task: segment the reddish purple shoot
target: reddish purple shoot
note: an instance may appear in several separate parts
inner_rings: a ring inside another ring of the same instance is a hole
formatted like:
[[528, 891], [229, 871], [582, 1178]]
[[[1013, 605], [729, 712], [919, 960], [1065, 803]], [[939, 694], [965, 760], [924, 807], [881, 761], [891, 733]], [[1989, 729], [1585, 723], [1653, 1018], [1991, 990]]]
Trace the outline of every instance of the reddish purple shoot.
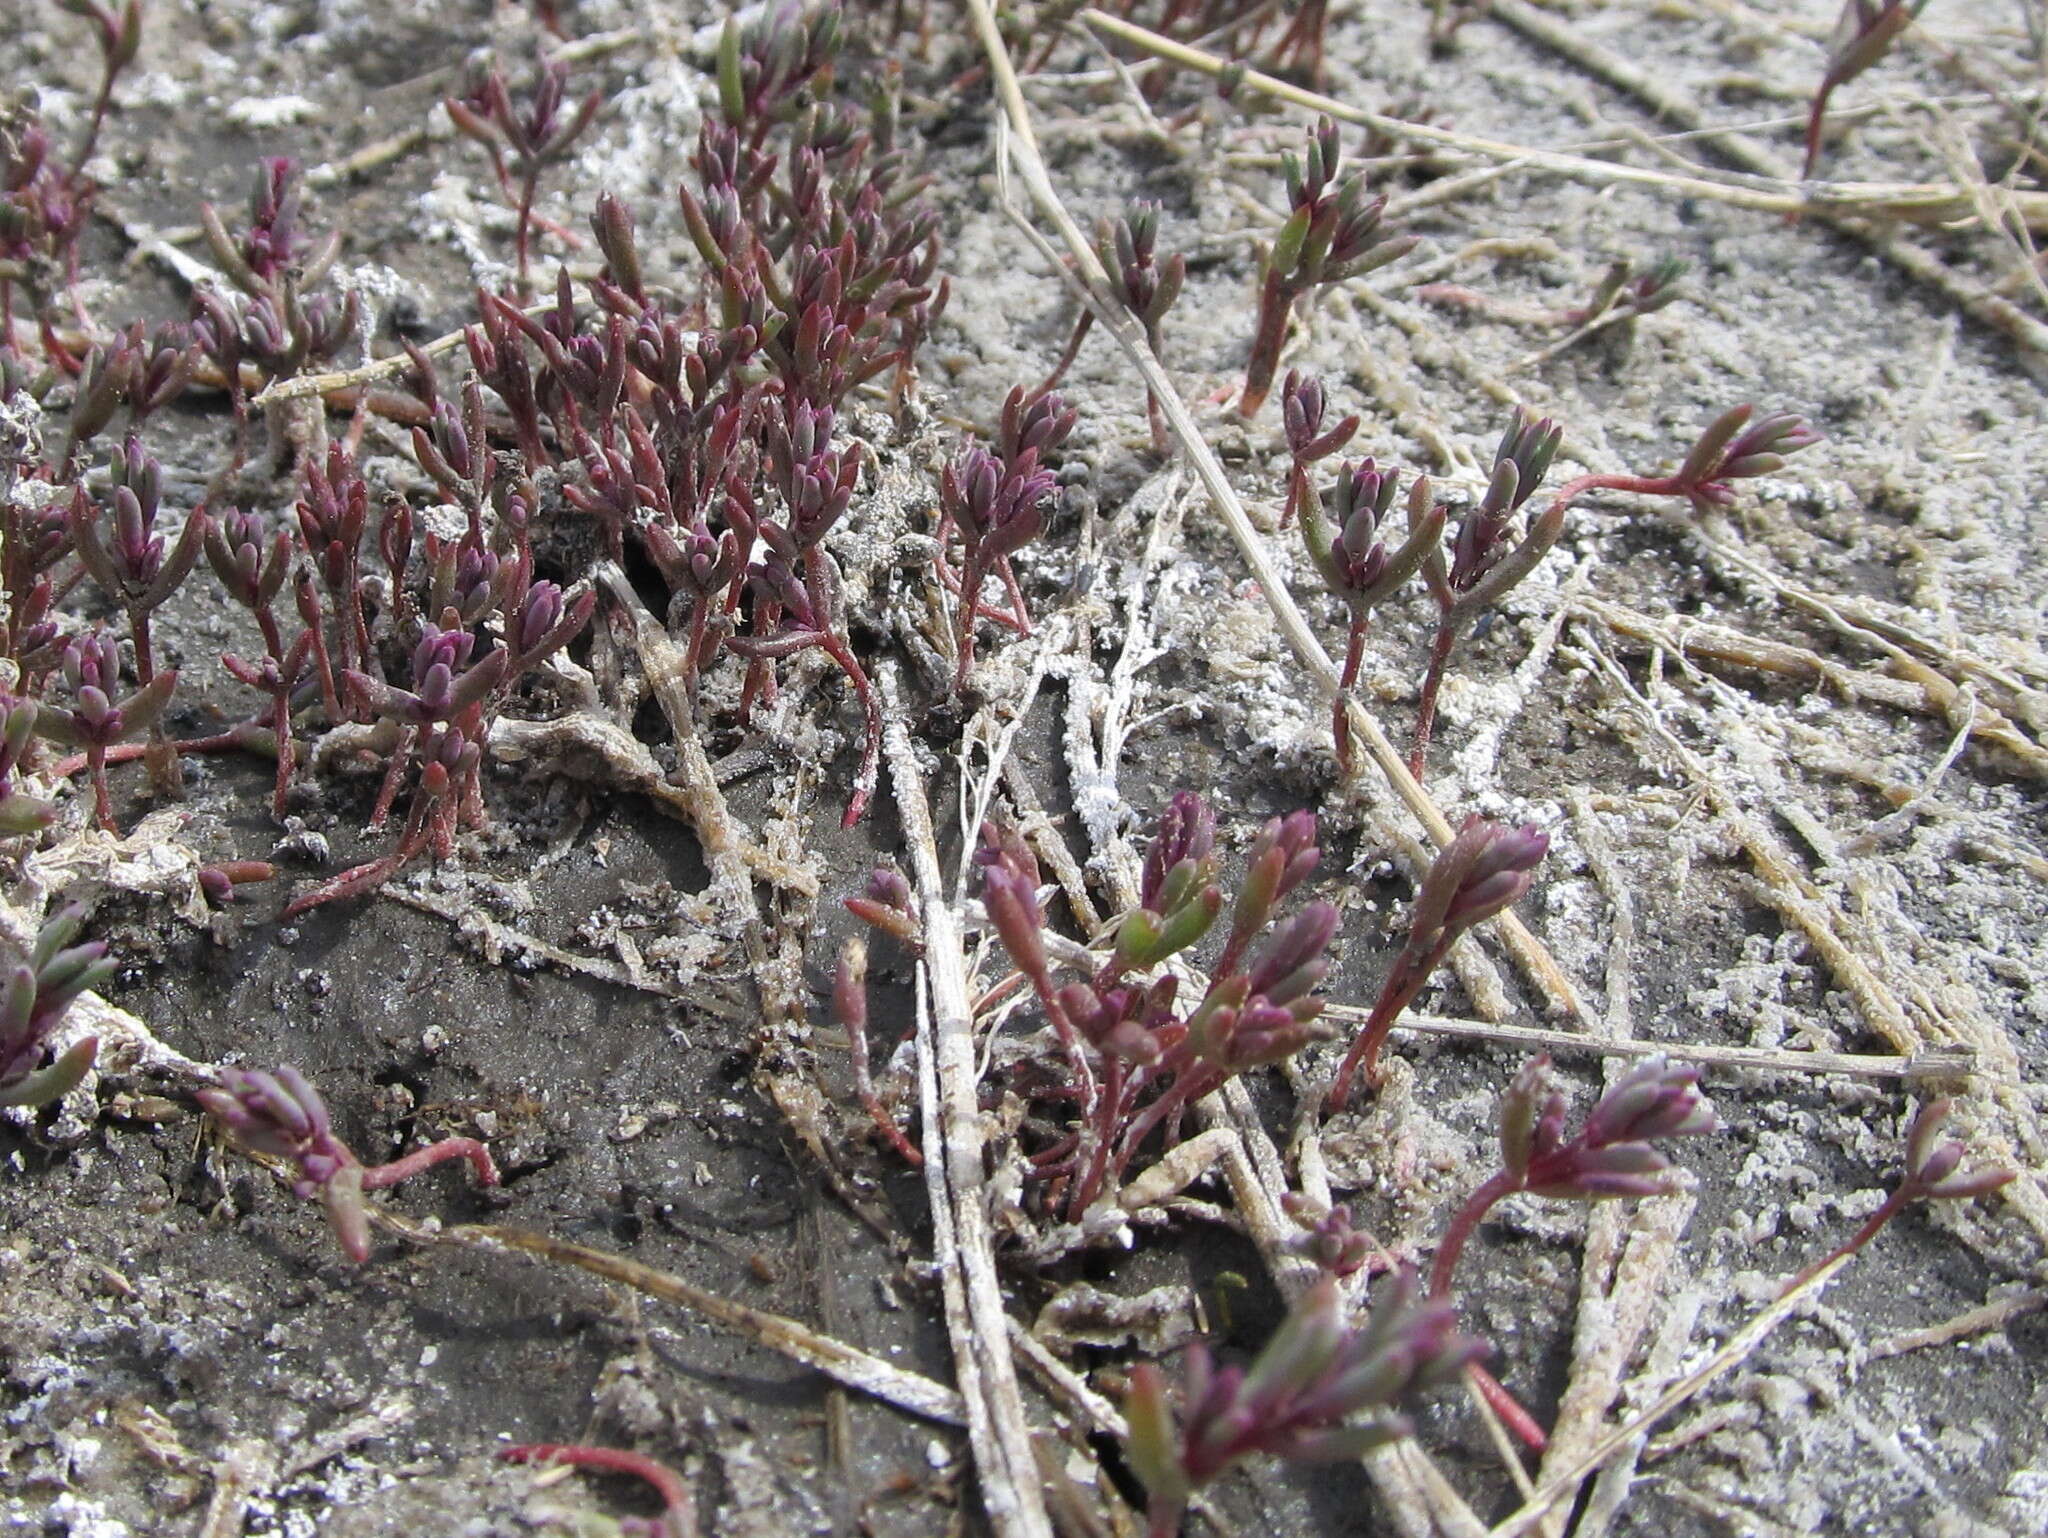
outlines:
[[351, 1261], [361, 1264], [370, 1255], [369, 1216], [363, 1193], [397, 1184], [436, 1164], [455, 1158], [469, 1162], [479, 1186], [497, 1187], [500, 1176], [486, 1147], [474, 1138], [445, 1138], [393, 1162], [366, 1168], [332, 1130], [328, 1112], [318, 1092], [295, 1068], [285, 1066], [272, 1073], [231, 1068], [222, 1070], [220, 1088], [199, 1091], [195, 1097], [243, 1151], [288, 1161], [297, 1172], [293, 1188], [297, 1196], [320, 1198], [338, 1242]]

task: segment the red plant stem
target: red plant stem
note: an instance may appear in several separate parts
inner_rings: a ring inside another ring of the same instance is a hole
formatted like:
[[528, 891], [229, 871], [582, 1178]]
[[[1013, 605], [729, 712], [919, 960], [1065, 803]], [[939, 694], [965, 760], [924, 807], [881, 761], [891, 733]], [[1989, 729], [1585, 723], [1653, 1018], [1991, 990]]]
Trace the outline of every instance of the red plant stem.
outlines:
[[367, 617], [362, 598], [360, 566], [351, 562], [350, 623], [353, 632], [356, 660], [353, 665], [361, 670], [374, 675], [382, 672], [375, 663], [370, 641]]
[[1092, 328], [1094, 318], [1093, 311], [1083, 306], [1067, 345], [1052, 370], [1029, 398], [1034, 402], [1058, 386], [1076, 358], [1080, 347]]
[[1112, 1056], [1106, 1062], [1097, 1115], [1088, 1122], [1088, 1136], [1076, 1150], [1086, 1149], [1088, 1156], [1085, 1168], [1072, 1189], [1068, 1205], [1069, 1220], [1079, 1220], [1101, 1188], [1115, 1140], [1115, 1126], [1122, 1113], [1129, 1068], [1122, 1059]]
[[291, 734], [290, 704], [291, 682], [285, 675], [287, 656], [274, 618], [267, 606], [257, 608], [255, 614], [264, 637], [266, 649], [278, 674], [279, 684], [273, 692], [273, 730], [276, 741], [277, 771], [273, 799], [273, 813], [280, 821], [285, 816], [288, 788], [295, 766], [295, 752]]
[[[1462, 1251], [1484, 1217], [1499, 1201], [1523, 1188], [1521, 1178], [1503, 1168], [1474, 1190], [1457, 1212], [1438, 1247], [1431, 1271], [1430, 1296], [1434, 1302], [1450, 1298], [1452, 1278]], [[1466, 1368], [1471, 1382], [1514, 1435], [1530, 1448], [1540, 1451], [1548, 1445], [1547, 1433], [1500, 1382], [1476, 1362]]]
[[1587, 307], [1549, 308], [1509, 303], [1464, 285], [1443, 283], [1423, 285], [1411, 291], [1413, 296], [1424, 301], [1477, 312], [1508, 324], [1551, 327], [1578, 324], [1592, 317]]
[[[1442, 612], [1418, 706], [1415, 741], [1408, 763], [1410, 773], [1420, 780], [1424, 771], [1440, 686], [1463, 619], [1459, 606], [1461, 599], [1454, 599]], [[1589, 490], [1616, 490], [1645, 495], [1691, 497], [1697, 488], [1674, 477], [1641, 477], [1619, 474], [1588, 474], [1565, 484], [1553, 497], [1545, 516], [1553, 515]]]
[[1090, 1066], [1078, 1031], [1054, 989], [1049, 971], [1035, 975], [1027, 974], [1048, 1020], [1052, 1023], [1068, 1060], [1076, 1095], [1081, 1102], [1084, 1122], [1095, 1116], [1101, 1104], [1100, 1087]]
[[[1018, 607], [1016, 613], [1007, 613], [984, 604], [977, 604], [975, 614], [977, 619], [985, 619], [1003, 626], [1020, 635], [1031, 633], [1027, 615], [1022, 617], [1022, 599], [1016, 588], [1014, 575], [1006, 573], [1012, 598]], [[949, 591], [957, 595], [960, 591], [960, 578], [944, 560], [937, 562], [935, 568]]]
[[1431, 283], [1418, 286], [1410, 291], [1412, 297], [1427, 302], [1481, 311], [1497, 312], [1499, 301], [1470, 286], [1450, 283]]
[[1304, 0], [1291, 25], [1276, 47], [1273, 57], [1276, 63], [1289, 58], [1294, 67], [1305, 71], [1312, 86], [1320, 89], [1324, 79], [1324, 34], [1327, 21], [1327, 0]]
[[985, 578], [986, 570], [978, 549], [970, 548], [965, 557], [960, 577], [960, 599], [955, 622], [956, 644], [956, 669], [952, 692], [957, 696], [963, 692], [974, 658], [974, 621], [979, 605], [979, 592]]
[[1333, 701], [1332, 729], [1337, 763], [1341, 774], [1348, 777], [1353, 767], [1353, 751], [1348, 706], [1362, 663], [1363, 651], [1369, 625], [1369, 617], [1354, 615], [1351, 620], [1346, 654], [1338, 692]]
[[1271, 390], [1296, 293], [1277, 271], [1269, 271], [1262, 287], [1259, 314], [1244, 386], [1239, 405], [1239, 415], [1246, 420], [1256, 416]]
[[1450, 1297], [1452, 1278], [1463, 1248], [1491, 1208], [1501, 1200], [1522, 1188], [1520, 1177], [1504, 1169], [1496, 1172], [1472, 1192], [1457, 1212], [1438, 1247], [1431, 1270], [1430, 1296], [1433, 1301]]
[[1418, 705], [1414, 742], [1408, 765], [1411, 774], [1419, 780], [1423, 774], [1439, 692], [1447, 665], [1456, 642], [1460, 620], [1455, 608], [1447, 608], [1440, 619]]
[[[160, 716], [150, 728], [144, 751], [153, 790], [161, 794], [176, 794], [181, 784], [176, 743], [170, 739]], [[138, 686], [146, 687], [155, 676], [148, 609], [131, 607], [128, 614], [135, 655]]]
[[1171, 1086], [1129, 1125], [1122, 1138], [1112, 1172], [1118, 1182], [1139, 1148], [1161, 1122], [1220, 1086], [1229, 1075], [1199, 1063], [1192, 1063], [1178, 1071]]
[[[231, 731], [201, 738], [179, 740], [176, 745], [181, 753], [211, 752], [245, 750], [249, 745], [237, 732]], [[149, 745], [140, 743], [115, 744], [103, 750], [101, 762], [114, 767], [146, 757]], [[59, 778], [67, 778], [90, 766], [89, 754], [82, 752], [57, 761], [49, 772]]]
[[106, 745], [89, 742], [84, 750], [94, 795], [96, 820], [105, 832], [117, 834], [118, 830], [113, 817], [106, 768]]
[[875, 1089], [870, 1066], [868, 1041], [864, 1025], [850, 1019], [843, 1022], [848, 1039], [856, 1094], [886, 1142], [912, 1168], [922, 1168], [923, 1162], [921, 1151], [910, 1142], [893, 1117], [882, 1104]]
[[1818, 162], [1821, 150], [1826, 108], [1835, 84], [1831, 76], [1824, 78], [1811, 103], [1805, 135], [1805, 152], [1801, 175], [1801, 181], [1811, 178]]
[[523, 179], [520, 191], [516, 237], [517, 282], [522, 294], [529, 292], [529, 249], [532, 220], [532, 207], [537, 185], [538, 167], [529, 170]]
[[104, 66], [101, 84], [95, 100], [88, 126], [78, 150], [70, 173], [65, 179], [68, 186], [74, 186], [81, 176], [96, 147], [110, 103], [117, 69], [110, 59]]
[[1589, 490], [1616, 490], [1646, 495], [1669, 496], [1689, 496], [1693, 488], [1675, 477], [1643, 477], [1621, 474], [1590, 474], [1574, 479], [1559, 490], [1552, 500], [1551, 510], [1567, 505]]
[[391, 853], [351, 868], [289, 903], [279, 916], [285, 922], [317, 906], [373, 891], [391, 879], [432, 842], [439, 849], [451, 843], [438, 813], [441, 809], [439, 802], [422, 790], [416, 793], [397, 846]]
[[826, 631], [820, 643], [847, 676], [860, 700], [865, 715], [865, 734], [861, 762], [855, 788], [842, 819], [842, 828], [851, 828], [859, 821], [876, 786], [882, 730], [879, 702], [864, 669], [845, 640], [834, 632]]
[[1033, 634], [1026, 602], [1008, 557], [1002, 557], [999, 564], [999, 572], [1014, 611], [1015, 619], [1012, 628], [1019, 634], [1026, 636]]
[[153, 679], [155, 673], [150, 636], [149, 616], [147, 609], [129, 608], [128, 615], [135, 654], [135, 664], [138, 687], [146, 687]]
[[1851, 1238], [1795, 1275], [1779, 1292], [1781, 1298], [1802, 1287], [1821, 1271], [1838, 1260], [1857, 1253], [1873, 1239], [1892, 1219], [1915, 1199], [1917, 1193], [1909, 1183], [1901, 1183], [1872, 1214]]
[[991, 986], [972, 1002], [971, 1010], [977, 1019], [1015, 992], [1017, 988], [1028, 981], [1021, 970], [1013, 970], [1003, 978]]
[[479, 1186], [492, 1187], [499, 1185], [499, 1174], [487, 1147], [477, 1139], [451, 1136], [394, 1161], [364, 1169], [362, 1179], [364, 1191], [382, 1189], [399, 1183], [435, 1165], [453, 1159], [469, 1161]]
[[348, 719], [339, 702], [332, 668], [321, 625], [316, 622], [307, 626], [317, 674], [321, 687], [323, 703], [331, 723], [339, 724]]
[[1342, 1111], [1347, 1101], [1353, 1073], [1362, 1066], [1369, 1086], [1378, 1084], [1377, 1055], [1400, 1014], [1408, 1007], [1447, 952], [1450, 942], [1446, 939], [1421, 958], [1405, 947], [1382, 986], [1372, 1012], [1342, 1064], [1332, 1084], [1327, 1103], [1330, 1109]]
[[626, 1474], [640, 1479], [654, 1489], [665, 1506], [664, 1527], [677, 1538], [682, 1538], [694, 1530], [694, 1506], [689, 1489], [677, 1473], [647, 1457], [627, 1450], [576, 1444], [524, 1444], [501, 1449], [499, 1458], [514, 1463], [557, 1462], [602, 1472]]
[[391, 757], [374, 803], [368, 826], [373, 831], [382, 828], [387, 820], [399, 789], [417, 736], [417, 728], [407, 724], [401, 731], [391, 751]]
[[699, 674], [706, 661], [704, 654], [709, 614], [709, 598], [700, 597], [692, 606], [685, 652], [687, 666], [686, 683], [694, 705], [699, 682]]
[[1548, 1447], [1548, 1433], [1507, 1389], [1483, 1367], [1475, 1362], [1466, 1367], [1468, 1379], [1511, 1433], [1531, 1449], [1540, 1453]]

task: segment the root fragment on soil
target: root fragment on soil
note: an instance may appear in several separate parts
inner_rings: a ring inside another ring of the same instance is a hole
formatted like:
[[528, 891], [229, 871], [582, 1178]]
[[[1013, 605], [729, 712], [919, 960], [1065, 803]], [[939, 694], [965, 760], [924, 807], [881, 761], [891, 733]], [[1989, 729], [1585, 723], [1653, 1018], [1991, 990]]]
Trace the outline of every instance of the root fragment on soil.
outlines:
[[463, 936], [473, 938], [491, 963], [500, 964], [510, 955], [547, 963], [567, 973], [589, 977], [618, 987], [634, 989], [665, 997], [683, 997], [687, 992], [619, 962], [573, 952], [491, 918], [479, 905], [436, 892], [388, 885], [381, 892], [385, 898], [451, 922]]
[[2015, 1320], [2048, 1305], [2048, 1289], [2031, 1288], [2019, 1290], [1932, 1327], [1898, 1334], [1872, 1344], [1865, 1354], [1868, 1359], [1880, 1359], [1947, 1344], [2002, 1330]]
[[446, 1244], [483, 1252], [517, 1251], [576, 1268], [702, 1315], [760, 1345], [918, 1417], [955, 1426], [965, 1423], [965, 1410], [959, 1395], [945, 1386], [816, 1331], [798, 1321], [732, 1301], [677, 1276], [615, 1254], [537, 1233], [493, 1225], [458, 1225], [445, 1228], [414, 1222], [380, 1206], [371, 1208], [376, 1225], [425, 1245]]

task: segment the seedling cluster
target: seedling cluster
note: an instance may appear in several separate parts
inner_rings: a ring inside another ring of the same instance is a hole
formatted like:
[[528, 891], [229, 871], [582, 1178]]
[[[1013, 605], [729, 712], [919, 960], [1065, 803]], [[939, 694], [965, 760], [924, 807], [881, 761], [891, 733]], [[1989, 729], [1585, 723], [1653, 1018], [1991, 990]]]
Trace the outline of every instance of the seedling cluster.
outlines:
[[[626, 732], [651, 696], [675, 740], [753, 733], [787, 691], [842, 679], [854, 758], [842, 819], [856, 824], [876, 791], [886, 720], [872, 669], [887, 604], [860, 601], [905, 561], [872, 496], [891, 431], [912, 432], [920, 355], [948, 308], [938, 209], [906, 135], [897, 73], [841, 71], [851, 25], [839, 3], [771, 3], [726, 22], [710, 101], [674, 205], [696, 260], [659, 271], [628, 202], [604, 191], [588, 216], [594, 260], [575, 275], [548, 252], [587, 246], [537, 204], [607, 109], [552, 53], [521, 73], [486, 61], [442, 104], [512, 210], [512, 262], [476, 293], [454, 376], [410, 343], [404, 365], [307, 380], [350, 359], [365, 319], [360, 294], [335, 282], [342, 237], [309, 231], [304, 176], [287, 158], [257, 160], [245, 219], [198, 210], [219, 280], [196, 287], [183, 325], [101, 324], [80, 301], [78, 237], [97, 190], [87, 172], [119, 77], [137, 58], [143, 11], [77, 0], [102, 57], [102, 84], [76, 153], [62, 158], [32, 110], [0, 123], [0, 835], [22, 850], [84, 820], [63, 787], [82, 775], [98, 830], [120, 835], [115, 772], [139, 760], [150, 797], [178, 796], [184, 754], [241, 751], [266, 760], [271, 817], [318, 797], [336, 767], [375, 774], [364, 824], [379, 853], [290, 897], [282, 918], [369, 895], [423, 858], [447, 862], [491, 819], [486, 771], [510, 730], [591, 713]], [[1013, 969], [981, 1003], [1009, 1010], [985, 1109], [1010, 1117], [1031, 1222], [1129, 1240], [1127, 1193], [1186, 1145], [1198, 1106], [1284, 1065], [1307, 1118], [1349, 1115], [1357, 1086], [1379, 1092], [1389, 1037], [1461, 940], [1531, 892], [1551, 841], [1542, 830], [1469, 816], [1420, 875], [1369, 1015], [1338, 1053], [1325, 989], [1347, 926], [1311, 809], [1267, 819], [1233, 869], [1209, 797], [1182, 790], [1156, 818], [1131, 903], [1094, 934], [1060, 935], [1026, 831], [998, 814], [981, 826], [970, 912]], [[1289, 1197], [1287, 1254], [1314, 1277], [1249, 1366], [1190, 1348], [1177, 1395], [1150, 1362], [1128, 1375], [1126, 1460], [1146, 1489], [1152, 1538], [1169, 1538], [1200, 1491], [1246, 1457], [1353, 1458], [1407, 1432], [1400, 1405], [1465, 1374], [1534, 1442], [1542, 1430], [1477, 1364], [1490, 1348], [1457, 1332], [1456, 1267], [1474, 1233], [1503, 1200], [1650, 1197], [1682, 1179], [1659, 1144], [1721, 1130], [1692, 1069], [1655, 1057], [1617, 1076], [1574, 1134], [1542, 1057], [1517, 1074], [1501, 1100], [1500, 1166], [1454, 1211], [1425, 1286], [1334, 1203]], [[1291, 369], [1280, 386], [1285, 510], [1346, 630], [1330, 729], [1339, 774], [1358, 770], [1352, 711], [1374, 623], [1419, 576], [1435, 609], [1409, 768], [1423, 775], [1441, 687], [1460, 641], [1544, 562], [1576, 500], [1596, 490], [1677, 500], [1706, 515], [1819, 439], [1804, 417], [1737, 406], [1712, 421], [1669, 475], [1583, 474], [1537, 500], [1566, 443], [1563, 425], [1516, 406], [1473, 498], [1373, 456], [1342, 458], [1366, 429], [1315, 376]], [[991, 630], [1033, 634], [1032, 599], [1014, 558], [1051, 529], [1082, 410], [1057, 390], [1095, 319], [1084, 309], [1051, 376], [926, 455], [924, 565], [944, 621], [925, 625], [927, 706], [948, 721], [976, 704], [976, 664]], [[234, 1148], [280, 1165], [298, 1197], [318, 1201], [350, 1261], [370, 1256], [371, 1194], [452, 1159], [495, 1188], [499, 1169], [482, 1142], [454, 1136], [367, 1166], [337, 1133], [319, 1090], [289, 1066], [222, 1069], [192, 1096]], [[1323, 118], [1284, 159], [1285, 218], [1257, 264], [1257, 316], [1236, 412], [1253, 420], [1272, 391], [1297, 307], [1315, 291], [1380, 269], [1411, 251]], [[0, 988], [0, 1107], [44, 1107], [86, 1081], [97, 1042], [56, 1046], [67, 1009], [113, 970], [76, 909], [59, 908]], [[1135, 200], [1095, 225], [1096, 303], [1121, 305], [1156, 356], [1189, 274], [1157, 204]], [[161, 636], [165, 608], [197, 580], [247, 617], [223, 668], [248, 691], [246, 719], [195, 738]], [[928, 1140], [875, 1075], [865, 938], [844, 946], [830, 988], [862, 1109], [893, 1156], [920, 1166]], [[158, 412], [187, 393], [222, 395], [235, 422], [231, 459], [183, 506], [150, 444]], [[1288, 12], [1268, 63], [1319, 76], [1327, 5], [1171, 4], [1165, 28], [1238, 31], [1248, 56]], [[1913, 1202], [1984, 1195], [2011, 1172], [1963, 1171], [1936, 1100], [1914, 1121], [1903, 1179], [1838, 1259]], [[1615, 264], [1589, 301], [1540, 318], [1570, 327], [1651, 313], [1677, 297], [1680, 263]], [[688, 1487], [660, 1463], [599, 1447], [534, 1444], [504, 1456], [637, 1475], [661, 1496], [664, 1516], [620, 1531], [690, 1532]], [[1875, 61], [1920, 7], [1850, 5], [1813, 113], [1809, 170], [1829, 91]], [[925, 894], [887, 868], [845, 905], [886, 947], [923, 957]], [[204, 864], [197, 885], [216, 904], [276, 874], [264, 861]], [[363, 447], [372, 423], [410, 462], [394, 477]], [[1147, 392], [1152, 451], [1170, 447], [1163, 400]], [[1434, 297], [1485, 309], [1467, 289]]]

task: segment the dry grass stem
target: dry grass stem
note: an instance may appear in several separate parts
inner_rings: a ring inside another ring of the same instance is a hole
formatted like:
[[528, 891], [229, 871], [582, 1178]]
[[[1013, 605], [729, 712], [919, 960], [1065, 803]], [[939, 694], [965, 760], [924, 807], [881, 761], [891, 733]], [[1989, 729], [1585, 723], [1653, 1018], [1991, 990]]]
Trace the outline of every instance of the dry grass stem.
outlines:
[[885, 713], [884, 753], [901, 821], [923, 929], [918, 1044], [924, 1106], [925, 1172], [935, 1223], [943, 1223], [935, 1255], [947, 1296], [947, 1320], [985, 1509], [999, 1538], [1051, 1538], [1052, 1531], [1036, 1474], [1030, 1431], [1020, 1397], [986, 1202], [971, 997], [957, 912], [947, 898], [923, 776], [908, 727], [900, 679], [894, 664], [884, 664], [877, 680]]

